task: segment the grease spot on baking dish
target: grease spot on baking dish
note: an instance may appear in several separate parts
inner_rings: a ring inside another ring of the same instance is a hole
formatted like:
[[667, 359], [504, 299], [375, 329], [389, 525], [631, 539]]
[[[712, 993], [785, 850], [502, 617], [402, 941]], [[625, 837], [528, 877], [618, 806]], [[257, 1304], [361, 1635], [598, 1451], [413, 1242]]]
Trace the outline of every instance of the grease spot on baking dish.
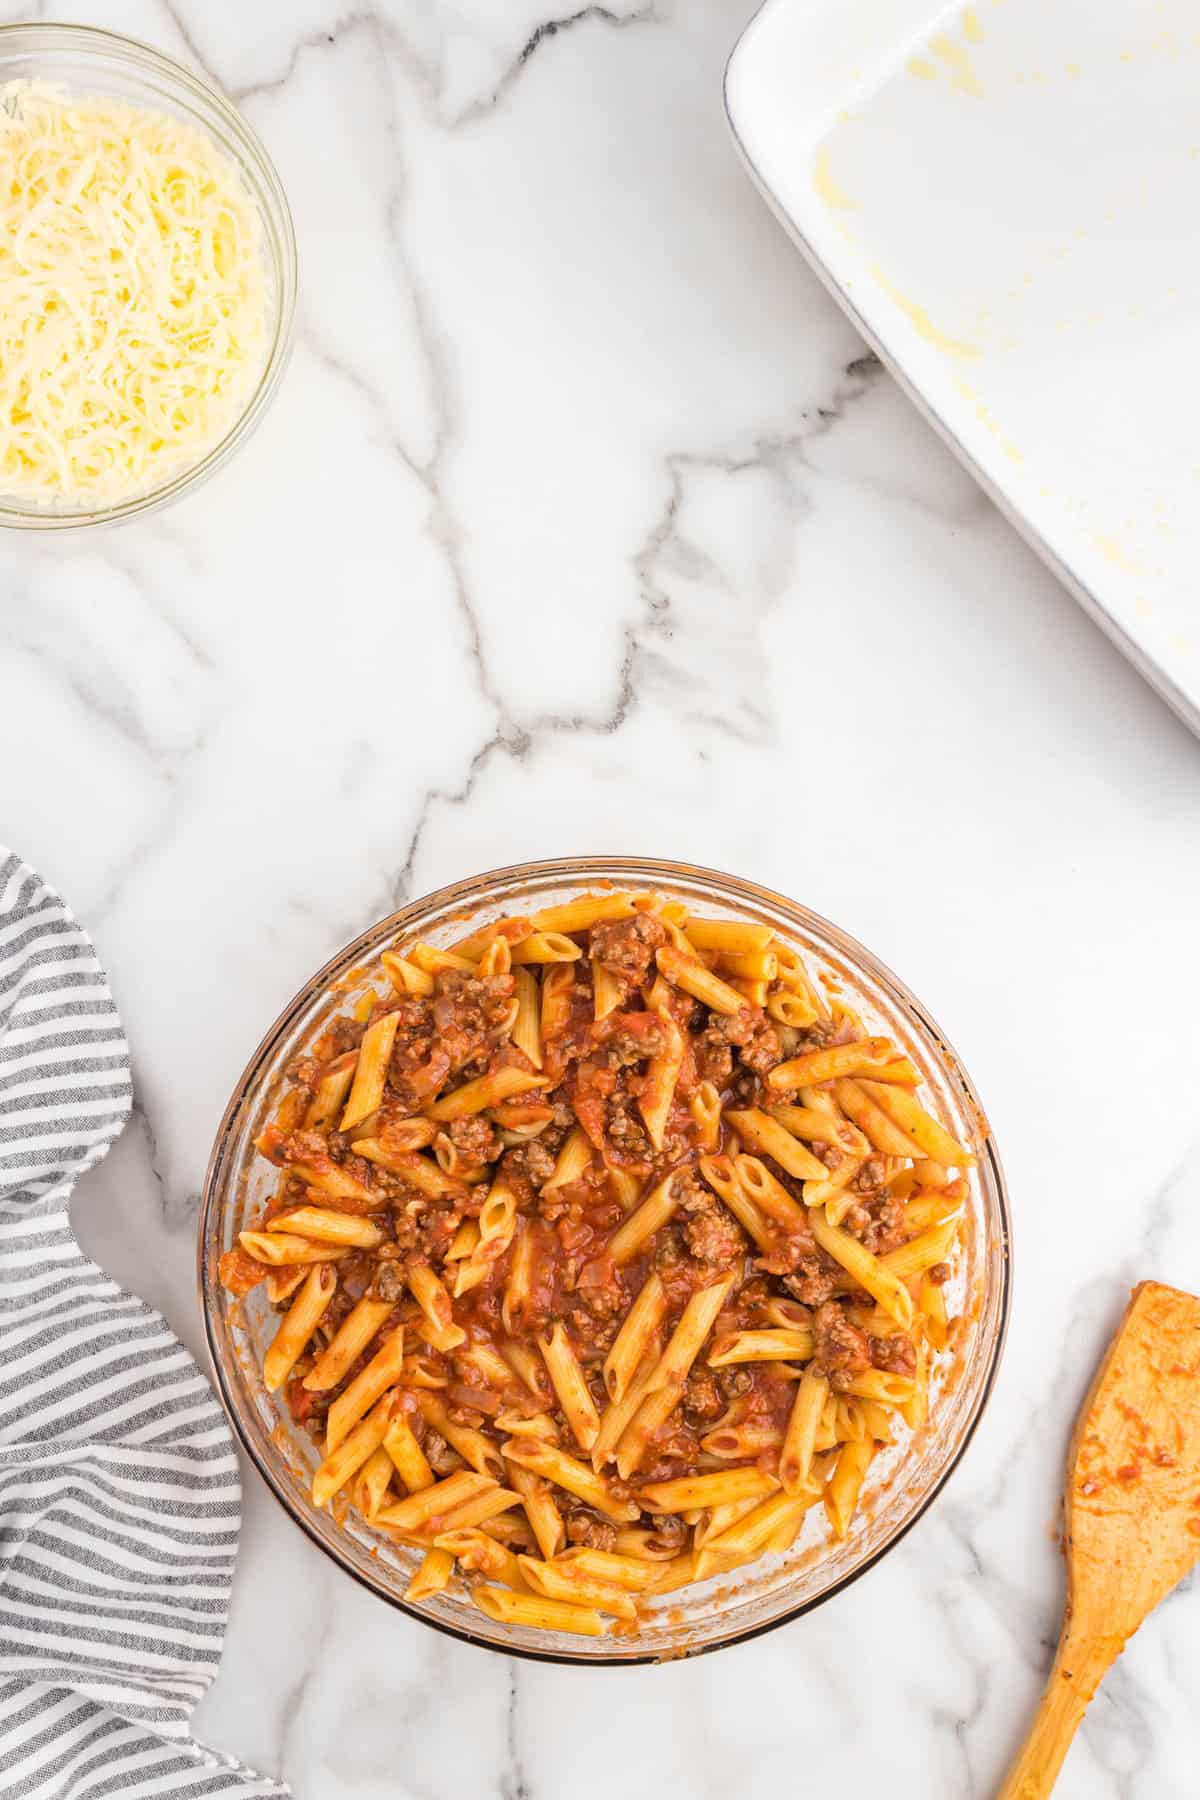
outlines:
[[813, 182], [817, 194], [828, 207], [840, 210], [854, 210], [855, 202], [842, 190], [832, 173], [830, 149], [823, 147], [815, 156], [813, 170]]
[[949, 356], [966, 359], [977, 358], [983, 354], [979, 346], [955, 339], [940, 330], [930, 318], [925, 308], [903, 292], [890, 280], [879, 266], [874, 265], [871, 272], [875, 280], [910, 322], [919, 335], [927, 342]]
[[974, 72], [969, 52], [944, 33], [930, 39], [930, 48], [946, 64], [951, 76], [951, 85], [955, 91], [974, 97], [981, 97], [985, 91]]
[[962, 13], [961, 20], [964, 37], [971, 43], [978, 43], [982, 42], [984, 34], [974, 7], [967, 7]]

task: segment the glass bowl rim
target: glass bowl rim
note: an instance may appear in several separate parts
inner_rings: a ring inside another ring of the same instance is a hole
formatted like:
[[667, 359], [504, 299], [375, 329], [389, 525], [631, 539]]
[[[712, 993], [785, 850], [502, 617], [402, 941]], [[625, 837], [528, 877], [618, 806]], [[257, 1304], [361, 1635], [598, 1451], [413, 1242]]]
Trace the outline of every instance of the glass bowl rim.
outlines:
[[227, 1385], [226, 1372], [216, 1340], [212, 1315], [221, 1298], [211, 1290], [206, 1252], [210, 1228], [217, 1215], [217, 1180], [237, 1118], [269, 1070], [269, 1055], [302, 1010], [334, 974], [355, 966], [366, 946], [403, 932], [430, 913], [462, 901], [485, 905], [490, 891], [545, 877], [577, 878], [581, 882], [611, 880], [615, 872], [647, 881], [693, 879], [735, 895], [775, 907], [799, 924], [820, 930], [914, 1014], [936, 1043], [969, 1102], [984, 1116], [973, 1082], [945, 1033], [897, 975], [852, 936], [821, 915], [773, 889], [707, 866], [656, 858], [588, 855], [537, 860], [495, 868], [445, 885], [420, 896], [368, 926], [338, 950], [295, 993], [260, 1040], [239, 1077], [218, 1126], [203, 1183], [197, 1227], [197, 1285], [208, 1353], [220, 1402], [247, 1456], [286, 1515], [322, 1553], [367, 1591], [420, 1624], [482, 1651], [583, 1669], [628, 1668], [685, 1660], [756, 1639], [817, 1609], [849, 1588], [894, 1550], [932, 1506], [962, 1462], [989, 1405], [1005, 1347], [1011, 1314], [1013, 1275], [1011, 1208], [1002, 1164], [990, 1128], [982, 1146], [999, 1223], [1000, 1290], [997, 1321], [976, 1400], [957, 1447], [906, 1518], [887, 1539], [830, 1586], [767, 1620], [699, 1642], [682, 1654], [585, 1655], [493, 1642], [467, 1628], [431, 1616], [352, 1564], [314, 1531], [243, 1426]]
[[7, 503], [0, 494], [0, 529], [53, 533], [109, 526], [163, 507], [217, 471], [250, 436], [276, 393], [291, 354], [298, 282], [298, 253], [294, 223], [285, 190], [273, 160], [258, 133], [214, 83], [150, 42], [101, 27], [64, 21], [20, 20], [0, 24], [0, 60], [14, 39], [29, 39], [29, 53], [76, 50], [81, 56], [115, 54], [134, 66], [132, 73], [152, 72], [183, 89], [215, 118], [208, 130], [221, 151], [253, 170], [266, 201], [252, 190], [251, 199], [262, 221], [267, 261], [277, 288], [271, 344], [254, 389], [227, 431], [199, 460], [157, 486], [123, 501], [58, 513]]

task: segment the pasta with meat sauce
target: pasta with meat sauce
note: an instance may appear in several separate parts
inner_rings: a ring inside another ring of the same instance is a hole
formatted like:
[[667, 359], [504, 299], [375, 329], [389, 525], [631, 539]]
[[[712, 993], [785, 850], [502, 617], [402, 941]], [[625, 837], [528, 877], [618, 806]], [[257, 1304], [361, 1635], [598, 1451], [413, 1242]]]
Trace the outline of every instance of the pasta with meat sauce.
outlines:
[[239, 1297], [263, 1282], [279, 1323], [264, 1360], [264, 1379], [322, 1451], [312, 1490], [316, 1504], [355, 1508], [378, 1531], [424, 1552], [407, 1597], [435, 1594], [457, 1574], [490, 1617], [589, 1635], [636, 1629], [641, 1609], [665, 1593], [791, 1546], [812, 1507], [823, 1507], [832, 1534], [846, 1536], [872, 1456], [926, 1418], [931, 1367], [956, 1335], [944, 1295], [964, 1216], [970, 1153], [917, 1098], [918, 1071], [889, 1039], [873, 1036], [766, 924], [704, 917], [659, 894], [604, 891], [482, 927], [448, 950], [418, 941], [384, 953], [371, 990], [290, 1068], [282, 1104], [256, 1146], [281, 1171], [274, 1195], [220, 1262], [221, 1281]]

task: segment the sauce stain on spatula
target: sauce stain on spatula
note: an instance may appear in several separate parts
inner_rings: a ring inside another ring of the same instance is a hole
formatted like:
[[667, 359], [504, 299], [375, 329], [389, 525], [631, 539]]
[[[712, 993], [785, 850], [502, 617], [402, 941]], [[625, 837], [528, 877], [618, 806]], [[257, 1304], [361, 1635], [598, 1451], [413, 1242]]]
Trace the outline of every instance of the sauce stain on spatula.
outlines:
[[1147, 1281], [1137, 1287], [1081, 1411], [1072, 1440], [1065, 1496], [1066, 1611], [1056, 1658], [1032, 1730], [997, 1800], [1039, 1800], [1050, 1794], [1076, 1730], [1101, 1679], [1149, 1613], [1200, 1559], [1200, 1298]]

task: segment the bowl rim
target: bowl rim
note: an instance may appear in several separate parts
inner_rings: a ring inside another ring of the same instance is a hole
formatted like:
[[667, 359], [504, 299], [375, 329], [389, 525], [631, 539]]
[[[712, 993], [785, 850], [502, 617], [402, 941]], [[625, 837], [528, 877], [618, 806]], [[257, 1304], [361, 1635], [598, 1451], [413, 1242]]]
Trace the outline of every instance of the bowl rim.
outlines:
[[545, 877], [578, 878], [580, 882], [609, 879], [615, 867], [633, 877], [704, 880], [797, 916], [828, 933], [896, 998], [909, 1007], [936, 1041], [969, 1100], [984, 1117], [974, 1084], [949, 1039], [924, 1007], [891, 969], [841, 927], [778, 891], [708, 866], [654, 858], [592, 854], [532, 861], [489, 869], [423, 894], [371, 924], [335, 952], [291, 998], [258, 1043], [238, 1079], [221, 1117], [205, 1172], [197, 1224], [197, 1285], [207, 1350], [219, 1399], [247, 1456], [287, 1516], [319, 1550], [363, 1588], [422, 1625], [480, 1650], [532, 1661], [586, 1669], [629, 1668], [693, 1658], [750, 1641], [798, 1619], [837, 1597], [878, 1565], [924, 1517], [961, 1464], [990, 1404], [1005, 1348], [1011, 1316], [1013, 1278], [1012, 1219], [1006, 1179], [991, 1130], [982, 1142], [999, 1215], [1000, 1291], [997, 1324], [977, 1397], [958, 1446], [905, 1520], [863, 1560], [828, 1587], [771, 1618], [695, 1644], [684, 1651], [582, 1655], [488, 1640], [467, 1628], [430, 1615], [349, 1562], [317, 1534], [247, 1433], [232, 1401], [214, 1333], [213, 1311], [218, 1299], [210, 1284], [206, 1246], [216, 1202], [217, 1179], [236, 1116], [254, 1091], [265, 1058], [308, 1000], [343, 966], [353, 967], [366, 944], [383, 934], [395, 936], [434, 909], [479, 897], [479, 890]]
[[271, 155], [256, 130], [214, 83], [165, 51], [142, 39], [97, 26], [61, 21], [28, 20], [0, 23], [0, 59], [13, 39], [29, 39], [30, 53], [75, 48], [84, 57], [114, 52], [183, 88], [219, 121], [220, 130], [208, 127], [219, 149], [250, 165], [274, 211], [274, 217], [252, 189], [250, 198], [262, 219], [267, 261], [277, 288], [273, 339], [252, 393], [223, 436], [198, 460], [158, 486], [120, 502], [58, 513], [8, 504], [0, 491], [0, 529], [53, 533], [109, 526], [164, 507], [216, 472], [248, 438], [261, 419], [280, 384], [292, 351], [299, 272], [295, 227], [286, 192]]

